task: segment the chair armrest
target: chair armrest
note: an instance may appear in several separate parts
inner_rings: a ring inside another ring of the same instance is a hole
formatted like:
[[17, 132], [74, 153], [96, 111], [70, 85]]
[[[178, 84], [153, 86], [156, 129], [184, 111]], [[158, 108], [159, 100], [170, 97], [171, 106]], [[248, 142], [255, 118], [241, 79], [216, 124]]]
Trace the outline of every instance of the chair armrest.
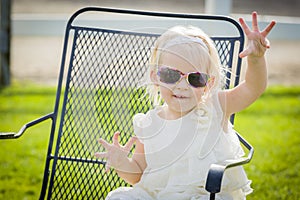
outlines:
[[23, 135], [23, 134], [27, 129], [28, 128], [39, 123], [51, 118], [53, 121], [54, 113], [49, 113], [51, 114], [48, 114], [39, 118], [28, 123], [22, 126], [22, 128], [17, 132], [0, 132], [0, 139], [16, 139]]
[[232, 160], [226, 160], [220, 163], [212, 164], [210, 167], [207, 178], [206, 182], [206, 186], [205, 189], [209, 192], [215, 194], [215, 193], [219, 193], [221, 190], [222, 179], [226, 169], [244, 164], [249, 163], [253, 156], [254, 152], [254, 148], [241, 136], [237, 133], [236, 133], [240, 141], [249, 151], [248, 155], [245, 157], [240, 158]]

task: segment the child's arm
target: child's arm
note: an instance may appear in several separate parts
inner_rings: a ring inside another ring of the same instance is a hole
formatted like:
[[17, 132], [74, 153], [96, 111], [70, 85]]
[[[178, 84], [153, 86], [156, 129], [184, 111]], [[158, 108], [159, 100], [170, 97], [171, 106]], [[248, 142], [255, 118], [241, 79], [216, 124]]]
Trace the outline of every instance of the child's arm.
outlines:
[[[99, 143], [104, 146], [107, 152], [98, 152], [94, 155], [99, 158], [104, 158], [107, 160], [106, 167], [106, 171], [109, 171], [110, 167], [113, 167], [120, 177], [130, 184], [136, 184], [140, 179], [146, 166], [146, 163], [144, 153], [144, 148], [142, 143], [135, 137], [131, 137], [127, 143], [123, 146], [119, 144], [118, 138], [120, 133], [116, 132], [113, 137], [113, 143], [111, 144], [100, 138]], [[129, 158], [128, 155], [134, 143], [136, 144], [135, 150], [132, 158]]]
[[226, 117], [227, 118], [232, 114], [244, 109], [254, 102], [264, 91], [267, 85], [267, 70], [265, 58], [265, 53], [266, 49], [270, 47], [268, 41], [266, 37], [271, 30], [275, 26], [275, 21], [273, 21], [266, 27], [264, 31], [260, 32], [258, 27], [257, 18], [257, 13], [253, 11], [252, 16], [252, 32], [241, 17], [239, 21], [248, 39], [248, 45], [246, 49], [238, 55], [242, 58], [247, 56], [247, 61], [248, 65], [245, 76], [245, 80], [235, 88], [227, 90], [221, 93], [219, 97]]

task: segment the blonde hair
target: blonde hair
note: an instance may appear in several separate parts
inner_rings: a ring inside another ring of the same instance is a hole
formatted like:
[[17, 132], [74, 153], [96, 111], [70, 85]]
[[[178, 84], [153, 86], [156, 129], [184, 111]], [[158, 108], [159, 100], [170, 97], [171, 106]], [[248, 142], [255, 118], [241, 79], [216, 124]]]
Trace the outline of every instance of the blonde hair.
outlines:
[[[191, 26], [186, 27], [182, 26], [176, 26], [171, 28], [161, 35], [157, 40], [154, 45], [152, 49], [152, 53], [150, 58], [148, 72], [146, 75], [146, 88], [150, 98], [155, 106], [161, 104], [161, 98], [159, 94], [159, 90], [158, 86], [153, 83], [150, 76], [153, 71], [156, 72], [157, 68], [161, 61], [160, 59], [162, 54], [166, 52], [170, 52], [182, 57], [191, 63], [197, 63], [201, 66], [193, 66], [197, 68], [205, 67], [204, 72], [214, 77], [214, 85], [211, 90], [215, 89], [219, 89], [223, 87], [223, 83], [224, 81], [222, 69], [218, 53], [213, 41], [201, 29]], [[179, 37], [190, 38], [190, 43], [187, 38], [180, 41], [174, 41]], [[198, 39], [200, 41], [195, 41]]]

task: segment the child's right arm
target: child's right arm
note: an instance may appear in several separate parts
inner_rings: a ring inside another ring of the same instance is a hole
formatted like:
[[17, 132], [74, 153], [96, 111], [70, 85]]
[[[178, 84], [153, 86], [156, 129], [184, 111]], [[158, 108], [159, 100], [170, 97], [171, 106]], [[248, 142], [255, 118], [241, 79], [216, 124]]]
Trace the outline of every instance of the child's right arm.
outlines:
[[269, 46], [268, 41], [266, 37], [275, 25], [275, 21], [270, 22], [264, 30], [260, 31], [258, 27], [257, 14], [256, 12], [252, 12], [252, 31], [241, 17], [240, 22], [246, 35], [248, 39], [248, 45], [246, 49], [239, 55], [242, 58], [247, 57], [247, 63], [248, 65], [245, 76], [245, 80], [240, 83], [239, 85], [234, 88], [225, 91], [219, 94], [220, 101], [223, 108], [226, 120], [232, 114], [238, 112], [244, 109], [253, 103], [264, 91], [267, 85], [267, 68], [265, 58], [265, 51]]
[[[113, 137], [113, 142], [111, 144], [104, 140], [100, 138], [99, 142], [106, 150], [106, 152], [95, 152], [95, 156], [99, 158], [104, 158], [107, 160], [106, 167], [107, 172], [111, 167], [115, 167], [114, 168], [120, 177], [130, 184], [134, 184], [139, 182], [145, 168], [146, 168], [146, 164], [144, 152], [144, 147], [142, 143], [135, 137], [131, 137], [127, 143], [123, 147], [118, 141], [120, 132], [116, 132]], [[135, 150], [133, 156], [129, 159], [128, 155], [134, 143], [136, 144]]]

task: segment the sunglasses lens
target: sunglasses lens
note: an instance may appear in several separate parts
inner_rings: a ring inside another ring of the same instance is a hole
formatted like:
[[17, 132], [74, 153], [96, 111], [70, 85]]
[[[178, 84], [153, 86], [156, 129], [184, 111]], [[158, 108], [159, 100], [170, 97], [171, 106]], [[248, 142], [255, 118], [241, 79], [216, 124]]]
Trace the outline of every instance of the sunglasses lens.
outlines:
[[203, 73], [195, 72], [197, 73], [190, 73], [188, 76], [188, 80], [189, 84], [193, 86], [194, 87], [202, 87], [206, 86], [206, 84], [208, 80], [208, 75]]
[[168, 84], [173, 84], [177, 82], [179, 79], [180, 81], [181, 76], [180, 72], [173, 69], [167, 68], [160, 68], [158, 74], [159, 78], [160, 76], [160, 81]]
[[[157, 73], [159, 77], [161, 82], [169, 84], [174, 84], [178, 82], [184, 74], [183, 74], [179, 71], [171, 68], [165, 67], [161, 67], [160, 69], [159, 67], [158, 73]], [[192, 72], [194, 73], [189, 73], [187, 77], [187, 80], [190, 85], [196, 88], [206, 86], [209, 77], [207, 74], [198, 72]]]

